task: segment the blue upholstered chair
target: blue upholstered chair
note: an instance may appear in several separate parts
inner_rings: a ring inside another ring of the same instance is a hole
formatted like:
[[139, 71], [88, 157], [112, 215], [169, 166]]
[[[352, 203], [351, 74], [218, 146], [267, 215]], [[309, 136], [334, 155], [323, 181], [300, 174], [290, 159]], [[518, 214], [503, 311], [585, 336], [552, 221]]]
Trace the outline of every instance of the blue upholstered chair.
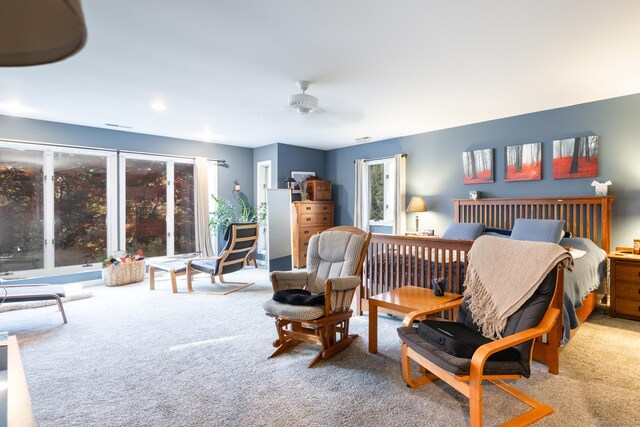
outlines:
[[228, 227], [225, 233], [226, 245], [218, 257], [210, 258], [198, 258], [187, 261], [187, 283], [188, 289], [192, 290], [192, 279], [195, 274], [204, 273], [210, 275], [212, 284], [216, 284], [216, 277], [218, 277], [221, 283], [228, 283], [242, 285], [232, 289], [218, 292], [209, 292], [215, 294], [227, 294], [247, 287], [255, 283], [253, 282], [232, 282], [224, 280], [224, 275], [239, 271], [246, 265], [249, 254], [255, 250], [258, 236], [258, 223], [232, 223]]
[[277, 356], [291, 346], [301, 341], [313, 342], [321, 345], [322, 349], [307, 367], [311, 367], [322, 360], [326, 360], [347, 347], [358, 335], [349, 334], [349, 320], [352, 316], [351, 303], [357, 288], [360, 284], [360, 276], [370, 240], [371, 234], [354, 227], [343, 226], [331, 228], [311, 237], [308, 245], [306, 271], [276, 272], [271, 273], [271, 280], [274, 291], [298, 289], [309, 291], [312, 297], [324, 293], [324, 305], [296, 305], [270, 300], [263, 305], [267, 315], [275, 318], [278, 339], [272, 344], [277, 348], [271, 357]]

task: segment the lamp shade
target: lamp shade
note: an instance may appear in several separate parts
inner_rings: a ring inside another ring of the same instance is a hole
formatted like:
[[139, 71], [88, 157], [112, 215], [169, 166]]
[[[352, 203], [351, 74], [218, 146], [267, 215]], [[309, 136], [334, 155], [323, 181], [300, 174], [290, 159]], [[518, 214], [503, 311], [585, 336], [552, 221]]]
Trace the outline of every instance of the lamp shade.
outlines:
[[44, 64], [58, 61], [67, 58], [80, 50], [85, 44], [87, 37], [87, 32], [82, 11], [80, 0], [0, 0], [0, 66], [24, 66]]
[[407, 208], [407, 212], [425, 212], [427, 211], [427, 207], [425, 203], [423, 198], [419, 196], [413, 196], [411, 199]]

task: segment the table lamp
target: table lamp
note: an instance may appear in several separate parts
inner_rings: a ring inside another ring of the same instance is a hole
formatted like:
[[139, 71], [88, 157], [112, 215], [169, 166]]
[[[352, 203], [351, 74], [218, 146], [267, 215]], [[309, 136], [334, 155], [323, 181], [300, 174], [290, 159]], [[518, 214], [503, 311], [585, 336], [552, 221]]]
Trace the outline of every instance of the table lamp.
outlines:
[[416, 220], [416, 232], [419, 232], [419, 217], [418, 213], [427, 211], [427, 207], [422, 197], [420, 196], [413, 196], [411, 199], [407, 208], [407, 212], [416, 213], [415, 222]]

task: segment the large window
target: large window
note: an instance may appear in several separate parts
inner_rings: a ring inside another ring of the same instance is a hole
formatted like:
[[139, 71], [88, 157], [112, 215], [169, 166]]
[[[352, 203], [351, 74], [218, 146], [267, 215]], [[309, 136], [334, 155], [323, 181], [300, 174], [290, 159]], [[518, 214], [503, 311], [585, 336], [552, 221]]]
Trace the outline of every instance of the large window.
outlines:
[[40, 269], [44, 268], [44, 209], [43, 186], [43, 156], [42, 152], [28, 150], [22, 150], [0, 147], [0, 273], [23, 270]]
[[126, 184], [125, 188], [126, 200], [126, 251], [130, 253], [136, 253], [141, 249], [145, 256], [149, 257], [166, 255], [167, 231], [166, 217], [167, 211], [167, 187], [166, 162], [132, 159], [126, 159]]
[[181, 163], [175, 163], [174, 168], [174, 220], [175, 224], [174, 228], [175, 232], [174, 249], [175, 254], [183, 254], [195, 252], [195, 245], [194, 182], [194, 168], [193, 164]]
[[72, 153], [54, 153], [54, 160], [54, 228], [55, 267], [101, 262], [106, 257], [107, 239], [107, 160], [106, 156], [85, 155]]
[[134, 253], [141, 249], [147, 257], [195, 253], [194, 186], [194, 161], [153, 156], [129, 156], [108, 152], [30, 144], [20, 144], [0, 141], [0, 263], [0, 275], [22, 277], [31, 275], [62, 274], [100, 266], [104, 258], [119, 249]]
[[125, 171], [120, 180], [126, 183], [120, 199], [124, 199], [126, 224], [123, 231], [126, 251], [132, 254], [142, 250], [146, 257], [163, 256], [193, 253], [195, 249], [194, 184], [194, 166], [192, 162], [179, 161], [170, 158], [162, 159], [150, 156], [133, 156], [125, 155], [121, 160], [121, 170]]

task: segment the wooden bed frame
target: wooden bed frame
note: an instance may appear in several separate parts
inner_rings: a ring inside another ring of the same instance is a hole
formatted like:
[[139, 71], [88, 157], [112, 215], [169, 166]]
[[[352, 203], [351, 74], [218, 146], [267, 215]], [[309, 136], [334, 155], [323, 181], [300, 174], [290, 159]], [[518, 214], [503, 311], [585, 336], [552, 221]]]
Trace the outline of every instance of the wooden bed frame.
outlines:
[[[371, 240], [357, 304], [357, 314], [368, 310], [368, 297], [409, 285], [431, 288], [431, 280], [436, 277], [446, 277], [448, 292], [462, 293], [467, 254], [473, 241], [422, 237], [374, 234]], [[588, 238], [608, 253], [610, 249], [611, 209], [614, 196], [584, 196], [582, 197], [514, 198], [460, 199], [454, 200], [454, 221], [464, 223], [477, 222], [489, 227], [512, 229], [515, 219], [520, 218], [543, 219], [562, 219], [566, 221], [566, 230], [571, 232], [574, 237]], [[534, 346], [533, 358], [548, 365], [550, 373], [559, 374], [559, 353], [562, 334], [562, 317], [544, 341], [539, 339]], [[596, 295], [593, 291], [584, 299], [582, 308], [575, 310], [581, 324], [596, 306]]]

